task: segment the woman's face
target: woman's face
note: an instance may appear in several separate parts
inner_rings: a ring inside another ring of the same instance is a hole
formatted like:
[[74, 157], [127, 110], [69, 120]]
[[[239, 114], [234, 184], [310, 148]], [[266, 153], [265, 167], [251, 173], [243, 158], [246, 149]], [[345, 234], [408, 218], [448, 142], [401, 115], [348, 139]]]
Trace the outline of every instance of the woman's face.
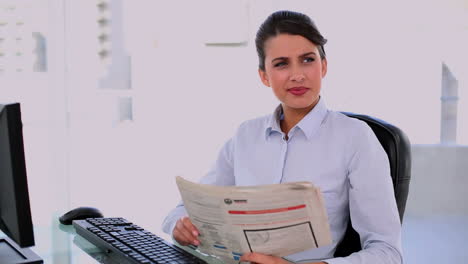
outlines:
[[316, 45], [307, 39], [299, 35], [280, 34], [267, 40], [264, 47], [265, 55], [265, 71], [259, 69], [259, 74], [262, 81], [266, 86], [271, 87], [277, 98], [282, 102], [283, 108], [302, 109], [312, 109], [318, 101], [321, 88], [321, 82], [327, 71], [327, 64], [326, 59], [321, 59]]

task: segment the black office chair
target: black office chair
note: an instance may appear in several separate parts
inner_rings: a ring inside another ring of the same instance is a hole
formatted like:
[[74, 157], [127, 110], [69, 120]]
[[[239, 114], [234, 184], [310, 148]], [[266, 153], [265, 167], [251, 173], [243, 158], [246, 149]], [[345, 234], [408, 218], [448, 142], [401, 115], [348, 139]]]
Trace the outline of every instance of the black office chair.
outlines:
[[[367, 123], [374, 132], [387, 154], [389, 159], [391, 175], [398, 209], [401, 223], [403, 218], [408, 194], [411, 172], [411, 150], [408, 138], [402, 130], [382, 120], [369, 116], [345, 112], [342, 113], [348, 116], [361, 120]], [[344, 257], [361, 250], [361, 246], [359, 234], [353, 229], [350, 220], [347, 230], [343, 239], [338, 245], [335, 253], [335, 257]]]

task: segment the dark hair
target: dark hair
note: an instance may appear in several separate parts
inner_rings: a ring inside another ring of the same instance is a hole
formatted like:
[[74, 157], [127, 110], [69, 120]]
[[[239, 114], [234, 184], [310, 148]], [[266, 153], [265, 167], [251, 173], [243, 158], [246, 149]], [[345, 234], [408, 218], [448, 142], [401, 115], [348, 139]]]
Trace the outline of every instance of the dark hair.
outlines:
[[311, 19], [306, 15], [298, 12], [290, 11], [277, 11], [269, 16], [262, 24], [257, 32], [255, 41], [257, 52], [259, 59], [259, 68], [264, 71], [265, 69], [265, 55], [264, 46], [266, 41], [270, 38], [282, 34], [299, 35], [307, 39], [319, 47], [318, 48], [321, 59], [325, 59], [324, 45], [327, 41], [321, 34]]

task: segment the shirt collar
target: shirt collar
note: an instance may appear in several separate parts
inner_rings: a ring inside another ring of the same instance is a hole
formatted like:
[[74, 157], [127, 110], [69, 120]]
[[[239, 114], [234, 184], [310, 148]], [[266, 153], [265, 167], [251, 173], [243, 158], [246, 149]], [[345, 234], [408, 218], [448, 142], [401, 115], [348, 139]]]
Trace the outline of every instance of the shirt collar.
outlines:
[[265, 134], [266, 140], [273, 132], [281, 133], [280, 123], [280, 119], [281, 121], [283, 117], [283, 112], [281, 104], [279, 105], [278, 105], [273, 113], [268, 120], [268, 121], [265, 128]]
[[[328, 110], [325, 103], [323, 98], [320, 97], [319, 101], [315, 107], [295, 126], [301, 130], [302, 130], [308, 141], [316, 132], [325, 119]], [[281, 104], [274, 111], [273, 115], [271, 115], [266, 127], [265, 130], [266, 139], [274, 132], [282, 133], [280, 126], [280, 122], [283, 118], [283, 110]]]

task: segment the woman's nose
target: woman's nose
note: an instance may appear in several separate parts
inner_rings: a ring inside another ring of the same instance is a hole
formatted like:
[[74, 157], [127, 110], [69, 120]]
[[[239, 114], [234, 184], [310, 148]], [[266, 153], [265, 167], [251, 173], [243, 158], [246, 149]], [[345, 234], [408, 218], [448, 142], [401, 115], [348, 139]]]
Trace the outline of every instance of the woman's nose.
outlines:
[[293, 64], [291, 64], [290, 71], [291, 69], [290, 76], [290, 81], [296, 82], [300, 82], [304, 81], [305, 78], [304, 69], [302, 69], [301, 65]]
[[295, 72], [293, 72], [290, 77], [290, 80], [296, 82], [300, 82], [304, 81], [305, 77], [304, 73], [297, 71]]

